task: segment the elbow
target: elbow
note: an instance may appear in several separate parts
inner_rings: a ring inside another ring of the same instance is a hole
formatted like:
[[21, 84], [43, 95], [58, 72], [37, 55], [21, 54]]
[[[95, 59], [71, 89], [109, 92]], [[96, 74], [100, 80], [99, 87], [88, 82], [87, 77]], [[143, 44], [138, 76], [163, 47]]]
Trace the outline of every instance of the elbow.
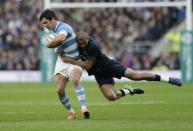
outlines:
[[50, 43], [46, 44], [47, 48], [54, 48], [58, 46], [53, 44], [55, 43]]
[[88, 65], [84, 65], [83, 68], [83, 69], [88, 70], [92, 67]]
[[47, 42], [46, 45], [47, 48], [52, 48], [51, 43], [52, 42]]
[[48, 48], [53, 48], [48, 44], [45, 46]]
[[47, 48], [51, 48], [52, 40], [47, 38], [46, 41], [45, 45], [46, 45]]
[[90, 69], [86, 66], [83, 66], [83, 69], [88, 70]]
[[88, 70], [91, 68], [85, 67], [83, 67], [83, 69]]
[[87, 70], [91, 69], [94, 63], [89, 61], [88, 61], [86, 62], [85, 62], [82, 68], [85, 68], [83, 69]]

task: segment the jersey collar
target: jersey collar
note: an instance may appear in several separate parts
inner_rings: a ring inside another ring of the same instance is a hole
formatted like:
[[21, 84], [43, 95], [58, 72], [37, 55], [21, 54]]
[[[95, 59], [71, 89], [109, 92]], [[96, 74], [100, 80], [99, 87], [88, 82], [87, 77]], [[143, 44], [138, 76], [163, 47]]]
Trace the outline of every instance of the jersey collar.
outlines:
[[54, 31], [55, 33], [60, 23], [58, 20], [55, 28]]

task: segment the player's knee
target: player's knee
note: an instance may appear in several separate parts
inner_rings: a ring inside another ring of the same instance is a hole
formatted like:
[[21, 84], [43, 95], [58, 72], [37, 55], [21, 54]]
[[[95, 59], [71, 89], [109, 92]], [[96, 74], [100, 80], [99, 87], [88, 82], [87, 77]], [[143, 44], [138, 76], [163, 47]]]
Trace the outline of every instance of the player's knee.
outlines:
[[59, 96], [63, 96], [64, 94], [64, 88], [62, 87], [58, 87], [57, 86], [56, 91]]
[[72, 78], [71, 80], [74, 85], [77, 86], [80, 84], [80, 79], [78, 78]]
[[107, 100], [112, 101], [118, 100], [117, 99], [116, 95], [112, 94], [110, 94], [106, 96]]
[[111, 101], [115, 101], [116, 99], [116, 97], [108, 97], [107, 100]]

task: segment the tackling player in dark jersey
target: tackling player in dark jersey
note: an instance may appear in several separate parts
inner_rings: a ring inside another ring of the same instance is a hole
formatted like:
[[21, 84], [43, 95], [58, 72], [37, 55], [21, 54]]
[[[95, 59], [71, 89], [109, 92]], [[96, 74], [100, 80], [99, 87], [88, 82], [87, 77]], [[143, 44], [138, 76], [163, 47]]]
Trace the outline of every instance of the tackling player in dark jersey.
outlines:
[[181, 86], [182, 84], [181, 80], [177, 78], [173, 78], [164, 76], [156, 75], [158, 74], [144, 73], [140, 73], [129, 68], [127, 68], [119, 64], [117, 61], [109, 59], [106, 55], [103, 54], [97, 46], [95, 40], [90, 37], [89, 36], [86, 32], [81, 31], [77, 33], [76, 39], [78, 43], [79, 49], [80, 54], [82, 58], [82, 61], [77, 61], [70, 58], [64, 55], [60, 57], [62, 57], [64, 62], [65, 62], [81, 66], [82, 68], [86, 69], [89, 75], [94, 75], [95, 78], [101, 90], [101, 91], [106, 98], [111, 101], [116, 100], [128, 94], [143, 94], [144, 92], [142, 89], [138, 88], [124, 88], [117, 91], [114, 91], [112, 87], [114, 86], [114, 82], [113, 78], [117, 78], [120, 79], [121, 77], [125, 77], [132, 80], [137, 81], [141, 80], [154, 81], [161, 81], [169, 83], [174, 85]]

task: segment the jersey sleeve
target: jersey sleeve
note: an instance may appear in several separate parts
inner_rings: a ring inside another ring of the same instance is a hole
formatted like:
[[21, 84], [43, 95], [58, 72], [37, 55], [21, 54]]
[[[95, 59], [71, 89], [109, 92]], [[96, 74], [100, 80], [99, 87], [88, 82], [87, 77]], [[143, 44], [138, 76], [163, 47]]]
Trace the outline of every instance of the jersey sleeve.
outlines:
[[59, 26], [56, 33], [59, 34], [64, 34], [66, 38], [68, 36], [68, 32], [63, 26]]
[[58, 34], [64, 34], [66, 38], [68, 34], [68, 32], [64, 29], [61, 30], [61, 32], [60, 30]]

